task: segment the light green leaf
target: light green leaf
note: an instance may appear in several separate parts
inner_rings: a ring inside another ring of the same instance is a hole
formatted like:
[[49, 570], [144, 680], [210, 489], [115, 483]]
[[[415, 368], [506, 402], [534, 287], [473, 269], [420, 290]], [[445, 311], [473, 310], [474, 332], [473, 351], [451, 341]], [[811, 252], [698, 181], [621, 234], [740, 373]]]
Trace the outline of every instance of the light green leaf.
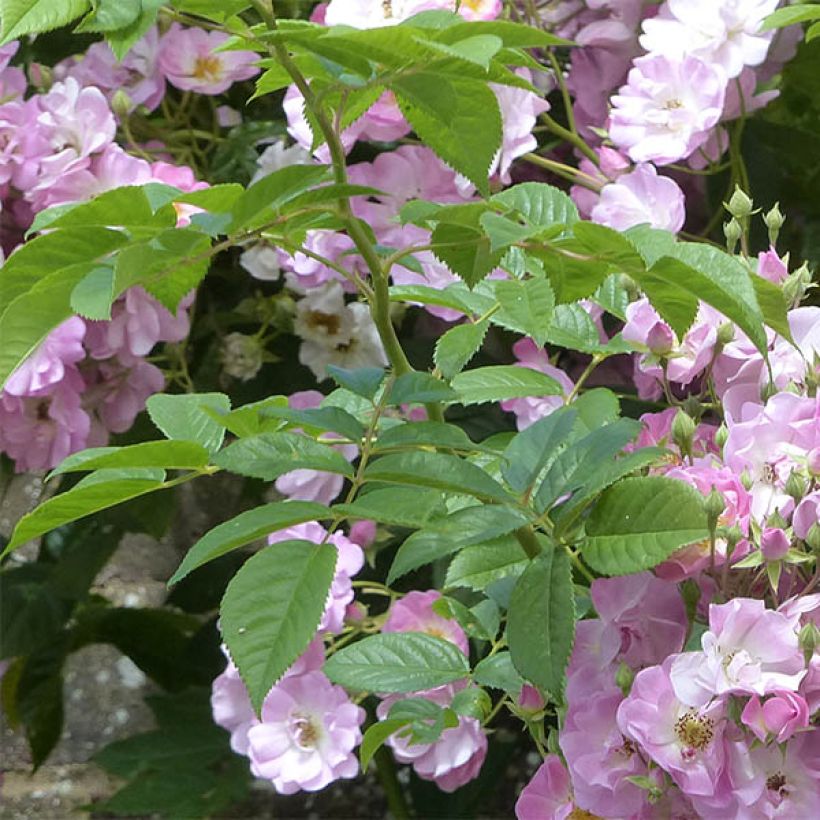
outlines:
[[337, 551], [332, 545], [295, 540], [271, 545], [249, 559], [229, 583], [220, 607], [220, 628], [232, 660], [238, 668], [257, 715], [267, 693], [306, 648], [313, 637], [324, 611], [337, 560]]
[[442, 453], [418, 452], [408, 452], [382, 456], [370, 463], [365, 471], [365, 480], [427, 487], [455, 493], [471, 495], [484, 500], [508, 500], [508, 495], [502, 487], [482, 469], [469, 462], [454, 456]]
[[396, 95], [401, 111], [417, 135], [445, 162], [471, 180], [482, 193], [488, 193], [488, 174], [491, 163], [501, 143], [501, 118], [497, 98], [485, 82], [422, 70], [414, 73], [399, 74], [390, 85]]
[[563, 392], [561, 385], [551, 377], [530, 368], [513, 365], [499, 365], [479, 368], [460, 373], [451, 380], [452, 386], [460, 396], [462, 405], [499, 401], [514, 398], [559, 395]]
[[438, 448], [459, 450], [467, 452], [480, 451], [484, 449], [481, 445], [473, 443], [462, 429], [454, 425], [440, 422], [428, 421], [410, 422], [396, 425], [380, 433], [377, 441], [372, 450], [376, 452], [392, 449], [401, 449], [408, 448], [417, 449], [421, 446], [432, 446]]
[[582, 546], [583, 558], [598, 572], [608, 575], [623, 575], [650, 569], [665, 560], [678, 548], [708, 538], [703, 499], [699, 492], [684, 482], [664, 477], [653, 476], [625, 479], [607, 490], [593, 509], [586, 523], [586, 539]]
[[117, 59], [121, 61], [136, 42], [142, 38], [154, 23], [160, 8], [165, 0], [141, 0], [141, 10], [139, 16], [131, 25], [121, 30], [106, 33], [106, 39]]
[[176, 571], [168, 582], [169, 586], [176, 584], [194, 570], [206, 563], [231, 551], [239, 548], [279, 530], [309, 521], [328, 519], [333, 515], [329, 509], [320, 504], [296, 500], [271, 503], [244, 512], [210, 530], [192, 546]]
[[72, 22], [90, 8], [90, 0], [0, 0], [0, 20], [2, 20], [2, 29], [0, 33], [0, 46], [29, 34], [34, 34], [49, 31]]
[[90, 32], [97, 33], [113, 31], [125, 28], [135, 23], [139, 18], [142, 8], [142, 0], [92, 0], [93, 9], [75, 28], [75, 32]]
[[460, 649], [449, 641], [423, 633], [404, 632], [373, 635], [335, 652], [324, 665], [324, 673], [334, 682], [350, 690], [386, 693], [399, 693], [414, 692], [441, 686], [466, 678], [469, 674], [469, 661]]
[[208, 408], [219, 413], [227, 413], [230, 409], [230, 399], [222, 393], [204, 393], [200, 394], [155, 394], [148, 399], [147, 408], [150, 418], [160, 431], [169, 439], [194, 441], [200, 444], [211, 453], [215, 453], [220, 447], [224, 438], [225, 429], [212, 418], [204, 408]]
[[365, 428], [356, 418], [346, 411], [337, 407], [322, 407], [303, 409], [297, 409], [284, 406], [269, 405], [260, 410], [261, 419], [269, 418], [282, 419], [294, 425], [298, 425], [311, 434], [315, 432], [331, 432], [345, 437], [354, 442], [359, 442], [365, 434]]
[[517, 211], [530, 225], [540, 228], [546, 228], [555, 225], [571, 225], [577, 222], [579, 218], [576, 206], [570, 197], [562, 191], [548, 184], [532, 182], [525, 182], [511, 187], [493, 196], [491, 201], [499, 203]]
[[533, 235], [538, 229], [531, 226], [521, 225], [521, 224], [493, 211], [489, 211], [481, 214], [480, 224], [490, 241], [490, 248], [491, 252], [507, 248]]
[[347, 459], [328, 444], [324, 444], [300, 434], [282, 432], [278, 433], [263, 433], [236, 441], [216, 455], [214, 459], [216, 465], [235, 473], [271, 481], [283, 474], [298, 469], [310, 469], [353, 477], [353, 469]]
[[143, 442], [123, 447], [104, 447], [88, 449], [68, 456], [50, 473], [50, 477], [70, 472], [94, 470], [108, 468], [150, 467], [168, 469], [187, 469], [194, 470], [207, 466], [210, 453], [202, 446], [196, 442], [164, 440]]
[[511, 658], [515, 667], [523, 677], [557, 697], [563, 689], [565, 672], [574, 640], [575, 618], [574, 596], [570, 558], [564, 550], [551, 549], [541, 553], [527, 568], [518, 580], [512, 594], [508, 612], [507, 635]]
[[562, 304], [556, 306], [552, 320], [545, 330], [545, 338], [552, 344], [568, 349], [588, 353], [594, 353], [602, 348], [599, 332], [586, 309], [581, 304]]
[[161, 488], [163, 484], [163, 479], [145, 478], [127, 478], [117, 479], [112, 477], [111, 480], [100, 480], [78, 485], [70, 490], [48, 499], [33, 511], [23, 516], [17, 524], [12, 534], [11, 538], [0, 558], [31, 540], [62, 525], [76, 520]]
[[463, 369], [463, 368], [481, 347], [489, 325], [489, 321], [485, 320], [480, 322], [460, 324], [447, 330], [438, 340], [435, 347], [434, 360], [437, 367], [445, 378], [451, 378]]
[[491, 60], [503, 46], [503, 41], [494, 35], [486, 34], [482, 34], [456, 41], [451, 45], [430, 40], [422, 40], [426, 45], [451, 56], [466, 60], [487, 69]]
[[496, 283], [494, 289], [495, 295], [501, 306], [499, 312], [492, 317], [492, 322], [531, 337], [541, 348], [549, 337], [549, 330], [555, 306], [555, 295], [548, 280], [541, 278], [531, 278], [526, 280], [502, 280]]
[[366, 772], [370, 762], [380, 747], [384, 745], [388, 738], [412, 722], [410, 717], [381, 720], [370, 726], [363, 735], [359, 753], [362, 772]]
[[808, 21], [820, 20], [820, 4], [808, 3], [778, 9], [768, 16], [764, 21], [760, 29], [761, 33], [770, 30]]
[[440, 211], [438, 215], [439, 220], [432, 233], [432, 248], [434, 255], [471, 288], [482, 280], [502, 261], [504, 249], [493, 250], [489, 239], [480, 223], [481, 217], [487, 213], [486, 205], [482, 203], [471, 203], [464, 205], [454, 205]]
[[111, 308], [114, 298], [114, 269], [107, 265], [101, 265], [93, 268], [73, 289], [70, 298], [70, 305], [72, 310], [84, 318], [103, 321], [111, 319]]

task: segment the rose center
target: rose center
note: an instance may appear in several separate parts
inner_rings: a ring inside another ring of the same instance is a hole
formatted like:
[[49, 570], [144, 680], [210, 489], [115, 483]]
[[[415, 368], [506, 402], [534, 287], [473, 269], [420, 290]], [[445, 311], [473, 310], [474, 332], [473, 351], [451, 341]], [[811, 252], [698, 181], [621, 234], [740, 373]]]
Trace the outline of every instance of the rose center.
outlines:
[[706, 749], [714, 737], [714, 722], [711, 718], [699, 715], [695, 710], [689, 710], [679, 717], [675, 724], [675, 732], [678, 739], [684, 747], [683, 754], [685, 758], [690, 759], [698, 752]]
[[312, 311], [307, 314], [307, 326], [313, 329], [323, 327], [329, 337], [335, 335], [339, 332], [341, 323], [339, 315], [334, 314], [330, 314], [319, 311]]
[[780, 772], [778, 772], [767, 778], [766, 785], [767, 789], [775, 792], [780, 796], [784, 796], [787, 794], [786, 787], [787, 782], [785, 776]]
[[685, 106], [682, 101], [676, 98], [667, 100], [664, 104], [664, 108], [668, 110], [676, 110], [681, 109]]
[[304, 750], [312, 750], [317, 744], [320, 737], [320, 733], [319, 729], [309, 717], [302, 715], [296, 715], [293, 720], [291, 729], [292, 735], [297, 745]]
[[214, 81], [218, 79], [220, 75], [221, 63], [219, 58], [215, 56], [210, 55], [208, 56], [198, 56], [196, 59], [193, 74], [195, 78], [205, 81]]

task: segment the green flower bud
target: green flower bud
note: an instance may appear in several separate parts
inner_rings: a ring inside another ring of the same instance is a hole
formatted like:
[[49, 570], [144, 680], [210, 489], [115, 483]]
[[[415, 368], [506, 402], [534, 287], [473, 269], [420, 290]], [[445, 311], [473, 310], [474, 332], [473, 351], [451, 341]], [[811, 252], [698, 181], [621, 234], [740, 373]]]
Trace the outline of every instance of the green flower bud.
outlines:
[[785, 484], [785, 492], [797, 502], [801, 500], [806, 493], [807, 483], [805, 479], [798, 473], [793, 471], [789, 476]]
[[820, 556], [820, 524], [814, 523], [809, 530], [806, 537], [806, 543], [816, 555]]
[[691, 454], [692, 445], [692, 441], [696, 428], [696, 423], [687, 413], [682, 410], [678, 410], [671, 427], [671, 432], [673, 440], [685, 456]]
[[798, 640], [799, 646], [803, 653], [806, 666], [810, 663], [815, 652], [820, 644], [820, 631], [814, 623], [809, 622], [798, 632]]
[[779, 202], [774, 205], [772, 209], [763, 216], [763, 220], [768, 230], [769, 241], [771, 246], [775, 246], [779, 235], [780, 230], [785, 222], [785, 218], [779, 209]]
[[753, 202], [751, 198], [737, 186], [729, 201], [725, 206], [729, 213], [734, 217], [740, 219], [748, 217], [753, 213]]
[[714, 532], [716, 528], [718, 520], [725, 510], [726, 506], [725, 500], [721, 493], [713, 486], [711, 492], [707, 497], [705, 503], [705, 507], [708, 525], [710, 532]]
[[718, 429], [715, 434], [714, 440], [717, 447], [722, 450], [728, 438], [729, 433], [726, 425], [722, 423]]
[[118, 89], [114, 94], [111, 100], [111, 107], [116, 116], [121, 120], [127, 118], [133, 107], [133, 101], [126, 91], [122, 89]]
[[730, 253], [734, 254], [737, 245], [743, 234], [743, 230], [736, 218], [732, 218], [729, 222], [724, 223], [723, 228], [726, 241], [727, 249]]
[[731, 342], [735, 336], [735, 327], [733, 323], [729, 322], [722, 323], [718, 329], [717, 338], [718, 344], [722, 346]]
[[616, 673], [615, 681], [625, 697], [629, 695], [635, 676], [634, 670], [622, 661]]

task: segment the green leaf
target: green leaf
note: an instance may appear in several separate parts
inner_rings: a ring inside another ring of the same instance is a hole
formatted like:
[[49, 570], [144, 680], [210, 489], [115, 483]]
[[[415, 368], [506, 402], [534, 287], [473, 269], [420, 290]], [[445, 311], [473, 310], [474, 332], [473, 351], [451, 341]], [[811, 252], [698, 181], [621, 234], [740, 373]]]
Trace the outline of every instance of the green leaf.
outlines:
[[455, 42], [465, 37], [477, 35], [492, 35], [500, 38], [505, 47], [534, 48], [545, 48], [562, 45], [570, 45], [570, 41], [565, 40], [540, 28], [513, 22], [507, 20], [477, 21], [464, 22], [459, 20], [439, 33], [438, 40], [445, 42]]
[[452, 386], [460, 396], [462, 405], [499, 401], [514, 398], [559, 395], [563, 392], [561, 385], [551, 377], [530, 368], [514, 365], [499, 365], [479, 368], [460, 373], [451, 380]]
[[620, 405], [618, 397], [611, 390], [604, 388], [596, 388], [585, 392], [573, 401], [572, 406], [578, 413], [578, 419], [576, 423], [576, 428], [577, 435], [583, 435], [618, 419], [620, 415]]
[[551, 227], [555, 225], [571, 225], [579, 221], [577, 209], [571, 198], [564, 192], [548, 184], [532, 182], [525, 182], [511, 187], [493, 196], [492, 200], [518, 212], [529, 225], [541, 228]]
[[101, 265], [94, 268], [73, 288], [70, 298], [71, 309], [86, 319], [104, 321], [111, 319], [111, 307], [115, 297], [114, 292], [114, 269], [107, 265]]
[[552, 316], [555, 309], [555, 295], [548, 280], [541, 278], [532, 278], [527, 280], [502, 280], [495, 284], [495, 295], [501, 306], [499, 312], [492, 317], [493, 322], [532, 338], [540, 348], [547, 340]]
[[508, 500], [508, 495], [502, 487], [482, 469], [471, 463], [455, 456], [441, 453], [419, 452], [407, 452], [382, 456], [370, 463], [365, 471], [365, 480], [391, 483], [415, 485], [457, 493], [471, 495], [484, 500]]
[[335, 683], [354, 691], [366, 691], [384, 693], [402, 693], [426, 690], [464, 679], [469, 675], [469, 661], [460, 649], [449, 641], [423, 633], [403, 632], [376, 634], [341, 649], [330, 657], [324, 667], [325, 674]]
[[486, 34], [481, 34], [460, 40], [450, 45], [430, 40], [424, 40], [425, 44], [444, 53], [467, 61], [488, 69], [491, 60], [503, 46], [503, 41], [494, 35]]
[[471, 180], [482, 193], [488, 194], [488, 174], [491, 163], [501, 143], [501, 118], [497, 98], [485, 82], [423, 70], [413, 73], [399, 74], [389, 85], [396, 95], [401, 111], [417, 135], [446, 163]]
[[298, 424], [311, 433], [324, 431], [331, 432], [344, 436], [354, 442], [359, 442], [365, 434], [365, 428], [356, 418], [346, 411], [337, 407], [324, 407], [310, 408], [301, 410], [292, 408], [272, 405], [261, 410], [260, 414], [263, 419], [268, 418], [284, 419], [293, 424]]
[[105, 447], [88, 449], [68, 456], [50, 473], [50, 477], [70, 472], [95, 470], [104, 468], [131, 467], [152, 467], [168, 469], [183, 469], [194, 470], [207, 466], [209, 459], [209, 454], [205, 448], [196, 442], [164, 440], [166, 441], [149, 441], [123, 447]]
[[75, 32], [88, 32], [99, 33], [113, 31], [128, 27], [137, 21], [142, 9], [141, 0], [92, 0], [93, 9], [75, 28]]
[[583, 558], [598, 572], [608, 575], [623, 575], [649, 569], [664, 561], [678, 548], [708, 538], [703, 499], [699, 492], [684, 482], [662, 477], [627, 478], [607, 490], [593, 509], [586, 525], [587, 538], [582, 546]]
[[229, 228], [230, 233], [236, 233], [239, 229], [256, 227], [264, 213], [279, 210], [291, 200], [328, 178], [329, 172], [326, 165], [291, 165], [280, 169], [264, 177], [249, 187], [232, 206], [233, 220]]
[[461, 550], [453, 559], [446, 574], [445, 587], [465, 587], [479, 591], [483, 591], [493, 582], [503, 578], [520, 574], [528, 563], [528, 559], [522, 548], [516, 539], [507, 537]]
[[458, 396], [446, 383], [427, 373], [414, 371], [398, 377], [392, 386], [389, 396], [389, 405], [399, 405], [408, 403], [445, 402], [457, 400]]
[[766, 324], [787, 340], [793, 342], [791, 330], [788, 320], [788, 306], [782, 288], [758, 275], [753, 275], [751, 278], [764, 320]]
[[521, 224], [493, 211], [489, 211], [482, 214], [480, 218], [480, 224], [490, 241], [490, 248], [492, 252], [507, 248], [528, 238], [538, 231], [536, 227], [521, 225]]
[[121, 478], [80, 484], [68, 491], [48, 499], [33, 511], [23, 516], [16, 525], [11, 538], [0, 558], [31, 540], [64, 524], [84, 517], [161, 488], [164, 481], [152, 478]]
[[359, 753], [362, 772], [366, 772], [370, 762], [380, 747], [384, 745], [388, 738], [411, 723], [411, 717], [386, 719], [377, 722], [370, 726], [363, 735]]
[[594, 353], [601, 350], [602, 346], [598, 329], [585, 308], [581, 304], [557, 304], [551, 321], [547, 326], [544, 333], [546, 340], [552, 344], [572, 350], [588, 353]]
[[526, 515], [510, 507], [498, 505], [480, 505], [463, 508], [411, 535], [397, 551], [387, 578], [388, 585], [412, 570], [455, 552], [463, 547], [482, 542], [504, 535], [527, 524], [528, 520]]
[[220, 628], [231, 657], [238, 668], [257, 715], [267, 693], [306, 648], [313, 637], [324, 611], [337, 560], [337, 552], [333, 546], [293, 540], [277, 543], [262, 550], [247, 561], [228, 585], [220, 610]]
[[514, 491], [520, 493], [530, 490], [539, 475], [552, 461], [569, 440], [577, 415], [576, 409], [568, 408], [560, 408], [544, 418], [537, 421], [515, 436], [503, 453], [504, 463], [502, 467], [502, 474], [505, 480]]
[[0, 18], [2, 22], [2, 29], [0, 33], [0, 46], [29, 34], [34, 34], [49, 31], [70, 23], [89, 9], [90, 5], [89, 0], [0, 0]]
[[482, 345], [485, 336], [489, 325], [488, 319], [480, 322], [460, 324], [447, 330], [438, 340], [435, 347], [434, 360], [437, 367], [445, 378], [451, 378], [462, 370]]
[[778, 9], [768, 16], [764, 21], [760, 29], [761, 32], [784, 27], [793, 24], [816, 20], [820, 19], [820, 4], [809, 3], [794, 6], [790, 6]]
[[216, 465], [235, 473], [271, 481], [283, 474], [298, 469], [310, 469], [353, 477], [353, 469], [348, 461], [330, 445], [321, 443], [303, 435], [292, 433], [264, 433], [236, 441], [220, 452], [213, 460]]
[[286, 425], [286, 421], [277, 419], [267, 413], [271, 408], [287, 408], [287, 397], [281, 396], [271, 396], [260, 401], [247, 404], [228, 412], [223, 412], [205, 405], [205, 412], [216, 422], [239, 438], [258, 434], [264, 432], [275, 432]]
[[606, 468], [607, 464], [631, 441], [638, 435], [641, 429], [640, 422], [632, 419], [620, 419], [602, 427], [598, 427], [579, 440], [571, 443], [553, 461], [542, 481], [535, 496], [534, 506], [539, 513], [547, 512], [562, 495], [580, 490], [594, 480], [599, 470]]
[[484, 279], [502, 260], [504, 253], [503, 249], [494, 250], [480, 222], [482, 216], [488, 213], [485, 203], [472, 203], [463, 205], [455, 205], [439, 210], [438, 221], [432, 233], [432, 249], [437, 258], [468, 285], [472, 287]]
[[435, 490], [415, 487], [405, 487], [399, 488], [389, 487], [373, 490], [361, 495], [352, 503], [335, 504], [332, 509], [333, 512], [343, 514], [348, 518], [373, 520], [385, 524], [413, 528], [419, 528], [425, 526], [431, 518], [444, 512], [444, 508], [441, 493]]
[[473, 443], [462, 429], [454, 425], [440, 422], [429, 421], [400, 423], [379, 434], [378, 440], [372, 449], [377, 452], [389, 449], [404, 448], [417, 449], [421, 446], [431, 446], [443, 449], [453, 449], [467, 452], [484, 450], [481, 445]]
[[817, 22], [810, 26], [806, 33], [806, 42], [808, 43], [819, 37], [820, 37], [820, 22]]
[[568, 554], [562, 549], [552, 549], [541, 553], [527, 568], [518, 580], [512, 594], [508, 612], [507, 637], [513, 664], [523, 677], [557, 697], [562, 692], [565, 672], [574, 640], [575, 612], [571, 565]]
[[524, 684], [524, 680], [513, 665], [510, 652], [502, 651], [494, 655], [485, 658], [476, 665], [473, 675], [473, 680], [479, 685], [501, 690], [519, 696]]
[[146, 403], [150, 418], [160, 431], [169, 439], [192, 441], [199, 443], [210, 453], [214, 453], [220, 448], [226, 430], [209, 415], [205, 408], [224, 414], [230, 410], [230, 399], [222, 393], [202, 393], [200, 394], [156, 394], [150, 397]]
[[332, 518], [332, 512], [323, 505], [311, 502], [294, 500], [271, 503], [244, 512], [212, 529], [196, 542], [189, 550], [178, 568], [168, 582], [169, 586], [176, 584], [195, 569], [216, 558], [275, 532], [305, 522]]
[[160, 8], [165, 0], [141, 0], [141, 9], [138, 17], [132, 24], [120, 30], [106, 33], [106, 40], [118, 60], [122, 61], [133, 45], [145, 35], [154, 23]]
[[327, 368], [328, 375], [340, 386], [370, 401], [375, 396], [385, 376], [385, 371], [381, 368], [362, 368], [354, 370], [343, 369], [329, 364]]
[[[674, 255], [661, 258], [645, 273], [631, 273], [658, 311], [682, 339], [690, 323], [691, 306], [701, 300], [711, 305], [740, 327], [763, 355], [767, 356], [767, 342], [762, 315], [750, 273], [740, 262], [719, 249], [699, 243], [678, 243], [674, 248]], [[679, 308], [684, 305], [683, 313]]]

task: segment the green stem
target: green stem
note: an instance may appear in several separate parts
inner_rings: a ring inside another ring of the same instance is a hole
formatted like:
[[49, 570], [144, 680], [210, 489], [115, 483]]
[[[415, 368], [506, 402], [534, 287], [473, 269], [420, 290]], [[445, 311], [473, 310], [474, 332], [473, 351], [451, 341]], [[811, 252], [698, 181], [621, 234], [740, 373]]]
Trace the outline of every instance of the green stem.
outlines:
[[376, 752], [373, 757], [376, 767], [376, 772], [385, 794], [390, 812], [395, 820], [408, 820], [410, 813], [400, 784], [398, 780], [394, 761], [386, 747], [382, 746]]
[[537, 558], [541, 552], [541, 547], [532, 528], [527, 525], [516, 530], [514, 534], [519, 543], [526, 554], [531, 560]]
[[552, 133], [568, 142], [576, 148], [589, 159], [596, 167], [600, 167], [600, 160], [596, 153], [586, 143], [579, 135], [562, 126], [546, 113], [541, 113], [540, 118], [547, 126]]

